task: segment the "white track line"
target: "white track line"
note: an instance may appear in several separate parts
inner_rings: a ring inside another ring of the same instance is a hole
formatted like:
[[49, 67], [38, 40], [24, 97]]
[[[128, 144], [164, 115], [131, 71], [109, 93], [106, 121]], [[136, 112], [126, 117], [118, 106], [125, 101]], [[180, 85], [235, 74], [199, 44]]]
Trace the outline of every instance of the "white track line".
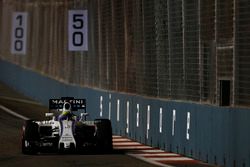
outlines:
[[130, 139], [120, 138], [121, 139], [117, 138], [118, 139], [114, 138], [113, 141], [114, 142], [123, 142], [132, 141]]
[[162, 157], [158, 158], [148, 158], [154, 161], [191, 161], [195, 160], [190, 158], [184, 157]]
[[[115, 135], [111, 137], [113, 137], [114, 140], [114, 138], [117, 139], [117, 138], [122, 139], [122, 136], [119, 136]], [[124, 139], [124, 138], [123, 137], [123, 139]]]
[[39, 103], [34, 101], [22, 99], [10, 97], [2, 96], [0, 96], [0, 99], [3, 99], [13, 101], [24, 103], [32, 104], [37, 105], [42, 105]]
[[152, 149], [154, 150], [140, 150], [141, 152], [152, 153], [157, 153], [155, 152], [160, 153], [165, 153], [165, 151], [156, 149]]
[[13, 111], [8, 108], [4, 107], [6, 106], [0, 105], [0, 109], [1, 109], [6, 112], [14, 116], [23, 120], [29, 120], [29, 118], [28, 118]]

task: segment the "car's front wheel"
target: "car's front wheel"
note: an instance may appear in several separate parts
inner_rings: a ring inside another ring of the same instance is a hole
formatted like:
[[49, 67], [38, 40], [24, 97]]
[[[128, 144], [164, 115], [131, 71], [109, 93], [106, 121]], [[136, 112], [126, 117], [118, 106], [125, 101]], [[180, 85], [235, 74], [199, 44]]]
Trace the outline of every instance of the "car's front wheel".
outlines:
[[38, 130], [38, 124], [36, 123], [32, 120], [26, 120], [24, 126], [23, 125], [22, 141], [22, 153], [25, 154], [36, 154], [38, 151], [39, 133]]

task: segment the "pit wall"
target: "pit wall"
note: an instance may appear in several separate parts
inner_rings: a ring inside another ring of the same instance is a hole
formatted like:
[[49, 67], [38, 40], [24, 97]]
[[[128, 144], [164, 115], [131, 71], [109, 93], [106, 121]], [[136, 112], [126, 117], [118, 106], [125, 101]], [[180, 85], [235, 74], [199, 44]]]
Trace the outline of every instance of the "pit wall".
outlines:
[[213, 164], [230, 167], [250, 167], [250, 113], [249, 109], [228, 108], [205, 105], [156, 99], [122, 93], [81, 87], [74, 85], [66, 84], [21, 67], [2, 60], [0, 60], [0, 80], [20, 92], [42, 103], [47, 106], [49, 98], [57, 98], [63, 96], [73, 96], [76, 98], [87, 98], [87, 112], [90, 113], [90, 119], [102, 117], [111, 119], [113, 128], [113, 133], [119, 135], [125, 136], [148, 145], [184, 155]]

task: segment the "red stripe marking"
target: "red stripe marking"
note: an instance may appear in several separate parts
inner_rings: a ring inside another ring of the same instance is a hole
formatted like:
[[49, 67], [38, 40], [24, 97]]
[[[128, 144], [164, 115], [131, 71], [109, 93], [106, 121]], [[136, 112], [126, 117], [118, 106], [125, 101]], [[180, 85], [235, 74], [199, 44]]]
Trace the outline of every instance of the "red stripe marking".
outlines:
[[132, 145], [114, 145], [114, 147], [132, 147], [135, 146], [133, 147], [141, 146], [145, 146], [140, 144], [136, 145], [130, 144]]
[[[149, 155], [139, 155], [140, 157], [145, 158], [150, 160], [150, 158], [169, 158], [174, 157], [172, 158], [180, 157], [187, 158], [176, 153], [168, 152], [163, 151], [158, 148], [153, 148], [149, 146], [149, 148], [137, 148], [136, 147], [145, 146], [145, 147], [148, 146], [143, 144], [133, 145], [135, 144], [122, 145], [122, 143], [137, 142], [121, 136], [113, 136], [113, 143], [121, 143], [118, 145], [113, 145], [114, 149], [116, 149], [117, 146], [120, 150], [125, 150], [130, 151], [130, 153], [135, 155], [138, 154], [151, 154]], [[202, 162], [197, 160], [192, 160], [192, 159], [190, 160], [152, 160], [152, 161], [164, 164], [175, 165], [183, 165], [188, 164], [186, 165], [198, 164], [202, 164]], [[157, 154], [169, 154], [177, 154], [175, 155], [169, 155], [163, 156], [165, 155], [159, 156], [161, 155], [154, 155]], [[155, 150], [155, 152], [145, 152], [142, 150]], [[118, 139], [117, 141], [114, 139]], [[131, 148], [127, 149], [130, 147], [132, 147]], [[132, 148], [133, 147], [135, 147], [135, 148]], [[125, 140], [122, 140], [123, 139]]]
[[[150, 150], [151, 148], [130, 148], [130, 149], [126, 149], [126, 146], [119, 146], [119, 149], [125, 149], [125, 150], [133, 151], [133, 150], [136, 151], [136, 154], [138, 150]], [[114, 147], [114, 150], [117, 147], [113, 146]], [[135, 153], [133, 152], [134, 155]], [[132, 145], [133, 147], [134, 145]], [[143, 144], [142, 146], [144, 146]], [[118, 146], [117, 146], [118, 147]], [[132, 152], [131, 152], [132, 153]]]

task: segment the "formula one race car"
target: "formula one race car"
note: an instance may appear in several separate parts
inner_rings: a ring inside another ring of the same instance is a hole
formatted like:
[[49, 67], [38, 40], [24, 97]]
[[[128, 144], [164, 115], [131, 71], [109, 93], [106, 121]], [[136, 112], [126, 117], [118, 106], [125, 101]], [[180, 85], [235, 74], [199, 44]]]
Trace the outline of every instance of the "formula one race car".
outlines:
[[[71, 97], [63, 97], [60, 99], [50, 99], [49, 104], [50, 112], [45, 115], [47, 117], [53, 118], [48, 120], [42, 121], [27, 120], [23, 126], [22, 139], [22, 152], [25, 154], [35, 154], [39, 152], [55, 151], [59, 151], [60, 153], [69, 152], [75, 152], [87, 150], [97, 151], [104, 152], [109, 152], [113, 149], [112, 140], [112, 129], [110, 120], [106, 119], [96, 119], [93, 121], [86, 121], [87, 114], [86, 111], [86, 99], [75, 99]], [[80, 110], [84, 111], [79, 115], [74, 114]], [[60, 114], [55, 115], [58, 110]], [[55, 111], [54, 113], [50, 111]]]

